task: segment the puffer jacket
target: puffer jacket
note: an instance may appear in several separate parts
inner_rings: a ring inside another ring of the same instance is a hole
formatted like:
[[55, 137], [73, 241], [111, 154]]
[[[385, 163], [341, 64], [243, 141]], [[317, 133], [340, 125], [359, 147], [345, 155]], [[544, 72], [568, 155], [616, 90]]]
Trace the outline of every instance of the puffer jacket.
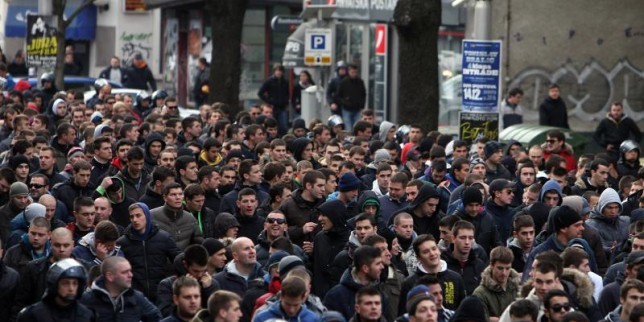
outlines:
[[139, 200], [145, 195], [146, 189], [150, 183], [151, 179], [149, 172], [143, 168], [138, 179], [133, 179], [129, 174], [126, 166], [115, 176], [120, 177], [124, 184], [125, 194], [126, 195], [135, 200]]
[[478, 297], [486, 306], [490, 317], [500, 317], [502, 314], [504, 309], [510, 305], [517, 298], [520, 285], [520, 274], [512, 269], [510, 273], [506, 287], [504, 288], [493, 279], [491, 266], [488, 266], [481, 275], [481, 283], [474, 291], [472, 295]]
[[150, 302], [140, 291], [130, 288], [124, 291], [117, 297], [114, 300], [106, 289], [104, 279], [101, 275], [93, 284], [90, 290], [84, 293], [80, 300], [80, 302], [96, 312], [98, 316], [97, 322], [110, 322], [114, 321], [125, 322], [150, 321], [158, 321], [162, 318], [159, 309]]
[[308, 222], [317, 222], [317, 216], [316, 209], [324, 200], [321, 198], [312, 202], [308, 202], [302, 198], [302, 189], [298, 189], [292, 194], [291, 198], [285, 200], [279, 208], [284, 214], [286, 218], [288, 226], [288, 234], [293, 244], [301, 246], [303, 241], [312, 241], [317, 231], [308, 234], [304, 234], [303, 229], [304, 224]]
[[165, 268], [168, 262], [172, 263], [177, 255], [181, 252], [172, 238], [166, 231], [160, 229], [155, 225], [153, 225], [149, 209], [144, 204], [138, 203], [144, 210], [148, 224], [144, 233], [142, 234], [134, 230], [131, 225], [126, 228], [125, 234], [117, 240], [117, 245], [119, 245], [125, 257], [132, 264], [133, 277], [132, 282], [133, 288], [144, 293], [147, 298], [154, 302], [157, 295], [157, 286], [162, 279], [169, 275]]
[[593, 297], [594, 284], [588, 275], [581, 272], [575, 269], [568, 268], [564, 268], [563, 272], [560, 278], [561, 283], [568, 294], [574, 309], [583, 312], [588, 317], [591, 322], [597, 322], [602, 318], [599, 307]]
[[203, 234], [199, 228], [196, 219], [188, 212], [182, 209], [174, 209], [167, 205], [150, 210], [152, 218], [159, 228], [169, 233], [179, 249], [184, 250], [189, 244], [200, 244], [203, 240]]
[[609, 259], [620, 249], [622, 244], [628, 239], [630, 220], [628, 217], [620, 216], [611, 219], [606, 217], [602, 214], [604, 209], [608, 204], [615, 203], [619, 204], [619, 213], [621, 214], [622, 208], [622, 204], [616, 191], [611, 188], [607, 188], [601, 195], [595, 210], [591, 213], [590, 218], [585, 222], [591, 227], [597, 230], [601, 238], [604, 249]]

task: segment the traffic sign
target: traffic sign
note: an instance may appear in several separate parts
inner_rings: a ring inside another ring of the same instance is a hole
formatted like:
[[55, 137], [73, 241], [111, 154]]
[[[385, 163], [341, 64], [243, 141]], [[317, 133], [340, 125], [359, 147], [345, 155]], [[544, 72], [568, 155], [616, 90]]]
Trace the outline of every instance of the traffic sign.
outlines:
[[304, 61], [306, 66], [330, 66], [332, 62], [333, 46], [332, 30], [330, 29], [314, 28], [316, 29], [307, 29], [305, 35], [305, 44]]

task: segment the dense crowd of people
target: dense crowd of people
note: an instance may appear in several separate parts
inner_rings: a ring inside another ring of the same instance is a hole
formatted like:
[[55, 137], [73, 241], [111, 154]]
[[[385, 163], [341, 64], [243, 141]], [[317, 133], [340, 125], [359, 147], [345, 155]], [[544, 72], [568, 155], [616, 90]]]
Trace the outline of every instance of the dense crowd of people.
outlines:
[[[112, 95], [108, 81], [97, 80], [96, 95], [84, 103], [81, 93], [59, 92], [46, 74], [39, 90], [15, 90], [3, 105], [4, 122], [0, 130], [0, 201], [0, 255], [0, 316], [7, 321], [172, 321], [263, 322], [268, 321], [335, 322], [471, 322], [639, 322], [644, 313], [644, 216], [643, 179], [639, 143], [626, 137], [618, 141], [599, 133], [610, 146], [605, 153], [576, 155], [562, 131], [550, 130], [544, 143], [526, 147], [515, 141], [504, 144], [481, 137], [471, 144], [416, 124], [398, 126], [385, 120], [377, 124], [373, 110], [342, 111], [324, 121], [296, 119], [288, 126], [280, 108], [265, 102], [233, 115], [227, 104], [202, 105], [196, 115], [179, 118], [177, 100], [161, 90], [149, 95]], [[275, 99], [269, 82], [259, 96]]]

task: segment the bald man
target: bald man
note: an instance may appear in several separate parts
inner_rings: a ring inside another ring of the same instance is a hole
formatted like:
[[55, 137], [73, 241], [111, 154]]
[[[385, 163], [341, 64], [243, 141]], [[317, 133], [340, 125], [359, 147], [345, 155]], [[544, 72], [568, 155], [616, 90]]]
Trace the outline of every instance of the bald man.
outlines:
[[214, 278], [219, 284], [221, 289], [233, 292], [243, 298], [248, 288], [248, 281], [263, 277], [265, 273], [256, 259], [256, 253], [253, 241], [245, 237], [239, 237], [233, 241], [231, 247], [233, 260], [225, 266], [222, 272], [216, 274]]
[[[128, 260], [122, 257], [113, 256], [105, 259], [101, 265], [101, 276], [96, 280], [92, 289], [84, 294], [81, 299], [81, 303], [95, 311], [99, 317], [99, 321], [119, 321], [123, 320], [142, 321], [158, 321], [161, 317], [159, 309], [150, 302], [140, 291], [132, 289], [132, 268]], [[119, 303], [127, 303], [120, 310], [114, 311], [114, 302]]]
[[56, 216], [57, 209], [64, 209], [62, 202], [60, 208], [58, 205], [58, 201], [51, 195], [46, 194], [39, 197], [38, 203], [42, 204], [46, 209], [45, 217], [50, 223], [51, 229], [53, 230], [57, 228], [64, 227], [66, 226], [66, 223], [62, 220], [58, 218], [60, 216]]
[[[20, 287], [16, 296], [15, 304], [12, 310], [12, 317], [16, 317], [22, 308], [37, 302], [41, 299], [47, 287], [47, 283], [46, 279], [49, 268], [52, 264], [63, 259], [70, 258], [74, 245], [72, 233], [67, 228], [57, 228], [52, 231], [50, 240], [51, 244], [51, 253], [48, 257], [42, 258], [29, 262], [26, 267], [24, 273], [21, 277]], [[90, 265], [87, 261], [76, 259], [88, 269]]]

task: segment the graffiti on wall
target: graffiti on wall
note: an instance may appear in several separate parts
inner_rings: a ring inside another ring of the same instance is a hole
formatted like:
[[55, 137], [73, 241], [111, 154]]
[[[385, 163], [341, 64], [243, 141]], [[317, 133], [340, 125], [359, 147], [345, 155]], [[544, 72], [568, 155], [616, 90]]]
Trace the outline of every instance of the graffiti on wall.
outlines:
[[163, 75], [164, 88], [172, 93], [173, 96], [176, 91], [177, 68], [178, 56], [178, 50], [177, 48], [179, 32], [178, 19], [174, 18], [167, 18], [164, 34], [164, 47], [163, 51], [164, 77]]
[[638, 68], [626, 60], [622, 60], [609, 69], [604, 67], [596, 61], [591, 61], [578, 69], [571, 61], [553, 71], [539, 67], [529, 68], [517, 74], [506, 88], [520, 87], [524, 92], [524, 97], [522, 105], [534, 113], [528, 113], [523, 117], [527, 121], [534, 121], [538, 119], [538, 108], [542, 101], [547, 96], [548, 84], [555, 83], [560, 86], [562, 98], [566, 101], [570, 116], [575, 117], [583, 121], [596, 121], [602, 119], [610, 108], [612, 101], [622, 101], [625, 113], [636, 121], [644, 120], [644, 94], [644, 70]]
[[124, 32], [121, 35], [119, 39], [121, 43], [121, 57], [129, 63], [134, 55], [138, 53], [142, 55], [145, 60], [149, 60], [151, 56], [152, 50], [152, 32], [134, 33]]

